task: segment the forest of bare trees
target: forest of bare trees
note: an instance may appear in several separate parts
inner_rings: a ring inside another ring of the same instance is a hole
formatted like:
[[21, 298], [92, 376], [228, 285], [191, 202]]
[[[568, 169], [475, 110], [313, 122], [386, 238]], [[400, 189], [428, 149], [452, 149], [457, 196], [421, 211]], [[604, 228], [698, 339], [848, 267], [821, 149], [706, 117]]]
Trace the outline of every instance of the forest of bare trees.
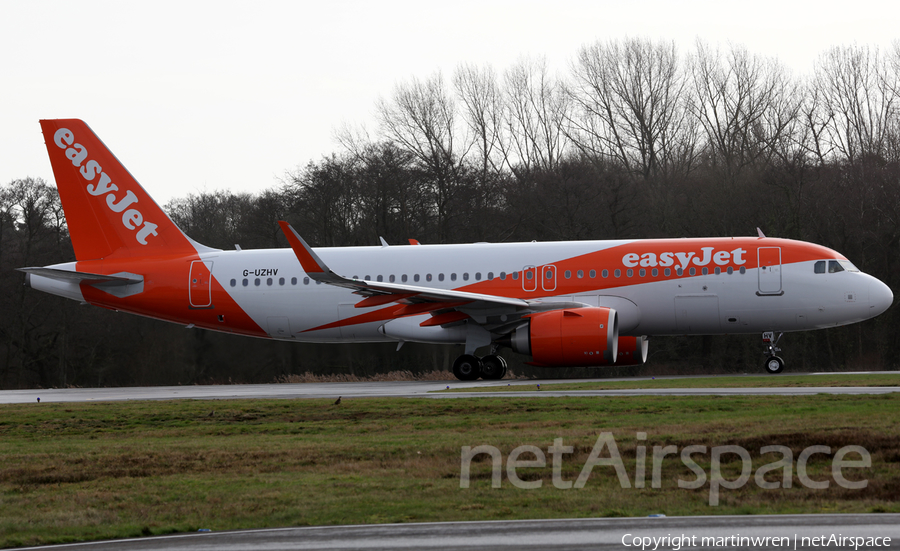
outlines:
[[[314, 246], [377, 245], [379, 236], [398, 246], [412, 237], [424, 243], [753, 235], [760, 226], [767, 235], [811, 241], [839, 250], [860, 268], [900, 290], [900, 41], [888, 52], [860, 45], [837, 47], [822, 53], [811, 75], [794, 75], [776, 59], [758, 56], [739, 46], [722, 49], [698, 41], [692, 52], [679, 52], [672, 42], [630, 39], [584, 45], [563, 72], [553, 71], [543, 59], [526, 58], [506, 69], [462, 64], [454, 74], [406, 79], [375, 106], [377, 125], [371, 130], [347, 127], [338, 132], [340, 150], [288, 173], [280, 187], [252, 195], [218, 191], [179, 198], [164, 206], [174, 221], [195, 240], [217, 248], [286, 247], [276, 221], [286, 219]], [[210, 333], [85, 306], [25, 288], [18, 268], [73, 260], [56, 188], [40, 179], [22, 178], [0, 188], [0, 387], [190, 384], [202, 382], [270, 382], [282, 375], [306, 372], [366, 375], [403, 368], [414, 372], [445, 368], [455, 353], [443, 347], [375, 345], [296, 345]], [[877, 319], [844, 328], [786, 335], [782, 342], [789, 370], [896, 369], [900, 363], [900, 327], [894, 307]], [[642, 367], [551, 372], [578, 375], [758, 371], [763, 358], [758, 335], [746, 336], [652, 338], [650, 362]], [[524, 365], [508, 351], [514, 372], [548, 375]]]

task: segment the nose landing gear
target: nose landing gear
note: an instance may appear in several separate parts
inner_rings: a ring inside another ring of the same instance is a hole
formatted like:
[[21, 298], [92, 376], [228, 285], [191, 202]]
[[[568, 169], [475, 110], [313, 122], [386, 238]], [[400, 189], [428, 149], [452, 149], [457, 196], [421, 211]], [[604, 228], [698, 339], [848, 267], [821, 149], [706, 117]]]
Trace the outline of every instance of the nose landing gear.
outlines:
[[762, 334], [764, 348], [764, 352], [767, 356], [764, 367], [768, 374], [777, 374], [782, 372], [785, 364], [782, 358], [776, 354], [782, 350], [777, 345], [784, 333], [779, 332], [776, 339], [774, 332], [770, 331]]

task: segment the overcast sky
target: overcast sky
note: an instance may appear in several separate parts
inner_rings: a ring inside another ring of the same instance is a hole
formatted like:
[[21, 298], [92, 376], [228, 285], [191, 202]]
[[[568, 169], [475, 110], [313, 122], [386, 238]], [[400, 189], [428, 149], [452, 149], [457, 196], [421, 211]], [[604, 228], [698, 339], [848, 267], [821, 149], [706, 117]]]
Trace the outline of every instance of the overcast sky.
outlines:
[[441, 69], [448, 78], [460, 63], [490, 64], [500, 73], [524, 56], [546, 56], [553, 71], [565, 72], [580, 46], [602, 40], [630, 37], [675, 40], [683, 54], [692, 50], [697, 37], [714, 45], [743, 44], [752, 53], [776, 57], [798, 74], [810, 73], [818, 56], [831, 46], [857, 43], [888, 49], [899, 36], [900, 2], [859, 0], [851, 2], [614, 0], [414, 1], [175, 1], [9, 0], [0, 2], [0, 183], [30, 176], [54, 182], [38, 120], [44, 118], [80, 118], [86, 121], [140, 182], [162, 205], [171, 198], [220, 189], [255, 192], [277, 186], [286, 172], [339, 150], [333, 135], [343, 123], [373, 127], [374, 106], [379, 97], [389, 98], [396, 84], [412, 77], [426, 78]]

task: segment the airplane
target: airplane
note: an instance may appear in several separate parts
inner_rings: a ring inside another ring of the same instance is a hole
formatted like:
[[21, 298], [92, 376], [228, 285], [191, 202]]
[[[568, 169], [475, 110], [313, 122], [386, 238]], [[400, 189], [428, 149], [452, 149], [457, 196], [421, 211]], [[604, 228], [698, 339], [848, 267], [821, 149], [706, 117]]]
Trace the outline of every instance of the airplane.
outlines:
[[255, 250], [221, 250], [203, 246], [184, 234], [81, 119], [40, 121], [77, 261], [22, 269], [29, 287], [92, 305], [214, 331], [295, 342], [397, 342], [399, 348], [406, 342], [464, 345], [464, 353], [453, 362], [453, 373], [459, 380], [500, 380], [508, 370], [500, 348], [531, 356], [531, 364], [546, 367], [637, 365], [646, 362], [650, 336], [762, 333], [766, 353], [765, 370], [775, 375], [785, 369], [777, 344], [783, 332], [819, 329], [859, 322], [877, 316], [890, 307], [894, 298], [889, 286], [857, 269], [847, 258], [834, 250], [812, 243], [763, 236], [741, 237], [422, 245], [412, 239], [410, 245], [357, 247], [313, 248], [286, 222], [279, 222], [291, 248]]

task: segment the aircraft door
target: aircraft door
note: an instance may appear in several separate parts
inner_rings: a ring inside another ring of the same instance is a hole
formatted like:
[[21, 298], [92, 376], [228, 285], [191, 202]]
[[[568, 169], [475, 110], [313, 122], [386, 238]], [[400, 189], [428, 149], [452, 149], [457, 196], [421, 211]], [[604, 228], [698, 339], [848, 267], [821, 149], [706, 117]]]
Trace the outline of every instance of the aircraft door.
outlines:
[[544, 291], [554, 291], [556, 288], [556, 277], [557, 271], [555, 265], [545, 265], [540, 270], [542, 276], [541, 279], [541, 286]]
[[527, 266], [523, 268], [522, 286], [524, 291], [531, 292], [536, 291], [537, 285], [538, 272], [535, 266]]
[[189, 285], [189, 301], [192, 308], [211, 308], [211, 273], [214, 262], [193, 261], [191, 265]]
[[758, 282], [759, 294], [782, 294], [781, 252], [780, 247], [760, 247], [758, 250]]

